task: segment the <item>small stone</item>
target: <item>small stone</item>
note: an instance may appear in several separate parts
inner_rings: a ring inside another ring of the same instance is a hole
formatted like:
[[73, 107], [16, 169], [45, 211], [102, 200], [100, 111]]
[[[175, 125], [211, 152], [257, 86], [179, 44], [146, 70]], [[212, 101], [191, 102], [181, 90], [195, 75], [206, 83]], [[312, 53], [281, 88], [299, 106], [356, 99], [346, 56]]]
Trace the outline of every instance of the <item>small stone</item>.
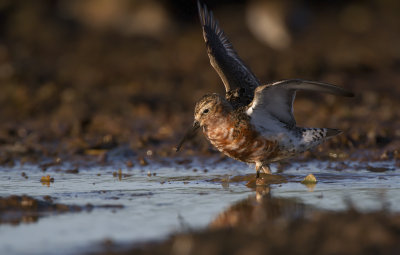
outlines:
[[78, 174], [79, 172], [78, 168], [73, 168], [75, 169], [71, 169], [65, 170], [65, 173], [70, 174]]
[[139, 164], [142, 166], [147, 166], [148, 164], [147, 160], [143, 157], [140, 157], [139, 160]]
[[383, 160], [388, 160], [389, 159], [389, 155], [388, 155], [387, 151], [385, 151], [380, 155], [380, 159]]
[[54, 182], [54, 178], [53, 178], [49, 175], [45, 176], [42, 176], [40, 180], [41, 182], [45, 183]]
[[316, 178], [313, 174], [310, 174], [306, 176], [303, 180], [303, 181], [300, 182], [303, 184], [315, 184], [317, 183], [317, 179]]
[[133, 167], [134, 165], [132, 161], [130, 160], [129, 159], [126, 163], [126, 166], [129, 168]]

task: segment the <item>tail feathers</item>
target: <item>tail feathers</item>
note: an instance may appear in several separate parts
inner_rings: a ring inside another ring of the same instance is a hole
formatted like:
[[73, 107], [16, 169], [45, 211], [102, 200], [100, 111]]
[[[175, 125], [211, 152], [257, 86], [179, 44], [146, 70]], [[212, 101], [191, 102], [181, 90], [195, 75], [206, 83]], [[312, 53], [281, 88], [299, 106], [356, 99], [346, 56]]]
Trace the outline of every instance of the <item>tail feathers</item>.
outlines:
[[342, 131], [338, 129], [324, 128], [302, 128], [301, 130], [300, 128], [301, 136], [300, 141], [298, 145], [298, 151], [301, 152], [312, 148], [320, 144], [325, 140], [337, 135], [341, 133]]
[[338, 135], [342, 133], [342, 131], [338, 129], [326, 128], [325, 127], [326, 132], [325, 137], [328, 138]]
[[321, 143], [324, 139], [327, 139], [337, 135], [341, 133], [342, 131], [338, 129], [324, 128], [303, 128], [301, 129], [302, 143], [309, 144]]

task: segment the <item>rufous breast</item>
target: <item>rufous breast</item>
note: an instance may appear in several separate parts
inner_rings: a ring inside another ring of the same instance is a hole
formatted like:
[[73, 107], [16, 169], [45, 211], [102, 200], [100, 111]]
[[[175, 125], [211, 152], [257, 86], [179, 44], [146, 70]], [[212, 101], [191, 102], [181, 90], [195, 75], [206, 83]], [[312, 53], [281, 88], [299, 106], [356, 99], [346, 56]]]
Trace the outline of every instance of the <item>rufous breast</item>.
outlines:
[[241, 116], [232, 112], [223, 116], [218, 116], [206, 126], [203, 126], [203, 132], [210, 141], [218, 150], [235, 159], [246, 162], [253, 163], [268, 158], [276, 157], [279, 153], [278, 142], [276, 141], [266, 139], [257, 132], [247, 116]]

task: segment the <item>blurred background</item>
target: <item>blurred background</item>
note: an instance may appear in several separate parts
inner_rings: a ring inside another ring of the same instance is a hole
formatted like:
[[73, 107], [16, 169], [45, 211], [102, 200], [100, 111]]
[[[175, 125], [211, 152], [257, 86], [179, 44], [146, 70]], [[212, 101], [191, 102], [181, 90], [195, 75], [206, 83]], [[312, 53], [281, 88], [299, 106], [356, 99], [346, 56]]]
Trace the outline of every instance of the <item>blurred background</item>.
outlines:
[[[125, 146], [133, 153], [166, 156], [175, 155], [172, 149], [192, 121], [194, 104], [203, 94], [213, 92], [224, 93], [222, 82], [210, 65], [198, 19], [196, 0], [171, 0], [46, 0], [34, 1], [0, 0], [0, 164], [12, 163], [15, 156], [31, 161], [41, 157], [89, 154]], [[328, 82], [350, 89], [358, 95], [354, 99], [338, 98], [333, 96], [300, 93], [295, 104], [295, 114], [299, 126], [333, 127], [345, 130], [345, 134], [332, 140], [324, 146], [333, 149], [382, 149], [387, 157], [396, 156], [400, 146], [397, 141], [400, 136], [399, 106], [400, 90], [400, 2], [395, 0], [348, 1], [342, 0], [319, 1], [315, 0], [291, 1], [226, 1], [204, 1], [213, 12], [238, 53], [263, 83], [290, 78], [298, 78]], [[210, 146], [199, 136], [187, 145], [185, 153], [210, 152]]]

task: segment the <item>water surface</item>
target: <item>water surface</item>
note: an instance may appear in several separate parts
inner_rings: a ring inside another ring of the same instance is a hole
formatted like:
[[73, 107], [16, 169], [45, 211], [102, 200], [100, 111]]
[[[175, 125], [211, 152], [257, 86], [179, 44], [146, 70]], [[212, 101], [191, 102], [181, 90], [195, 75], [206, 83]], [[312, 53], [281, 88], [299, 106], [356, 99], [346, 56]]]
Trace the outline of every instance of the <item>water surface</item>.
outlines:
[[[230, 177], [252, 173], [253, 169], [246, 165], [228, 160], [220, 163], [213, 163], [196, 161], [190, 164], [172, 164], [168, 166], [157, 164], [142, 168], [122, 169], [122, 175], [113, 175], [118, 169], [119, 165], [79, 169], [79, 174], [68, 174], [62, 171], [62, 166], [51, 168], [45, 172], [37, 167], [26, 165], [9, 168], [0, 168], [0, 196], [19, 195], [25, 194], [38, 198], [48, 195], [54, 198], [56, 203], [83, 205], [122, 205], [123, 209], [113, 208], [96, 208], [91, 211], [53, 215], [40, 218], [36, 223], [13, 225], [0, 225], [0, 254], [75, 254], [79, 252], [91, 251], [99, 247], [100, 243], [107, 239], [120, 243], [127, 243], [161, 239], [176, 231], [203, 228], [228, 206], [255, 193], [252, 189], [245, 187], [246, 182], [228, 183]], [[351, 162], [340, 171], [332, 169], [332, 162], [309, 162], [307, 163], [295, 163], [285, 169], [282, 174], [289, 182], [271, 185], [271, 196], [293, 198], [320, 209], [337, 210], [346, 209], [350, 204], [360, 210], [365, 211], [377, 210], [383, 207], [392, 211], [400, 212], [400, 170], [395, 167], [395, 162], [374, 162], [364, 166]], [[313, 187], [307, 187], [299, 182], [309, 173], [313, 173], [319, 182]], [[40, 183], [40, 177], [44, 175], [51, 175], [56, 180], [48, 186]], [[388, 170], [381, 172], [371, 172], [367, 166], [382, 167]], [[28, 180], [21, 176], [22, 171], [28, 175]], [[217, 178], [225, 181], [209, 181]]]

